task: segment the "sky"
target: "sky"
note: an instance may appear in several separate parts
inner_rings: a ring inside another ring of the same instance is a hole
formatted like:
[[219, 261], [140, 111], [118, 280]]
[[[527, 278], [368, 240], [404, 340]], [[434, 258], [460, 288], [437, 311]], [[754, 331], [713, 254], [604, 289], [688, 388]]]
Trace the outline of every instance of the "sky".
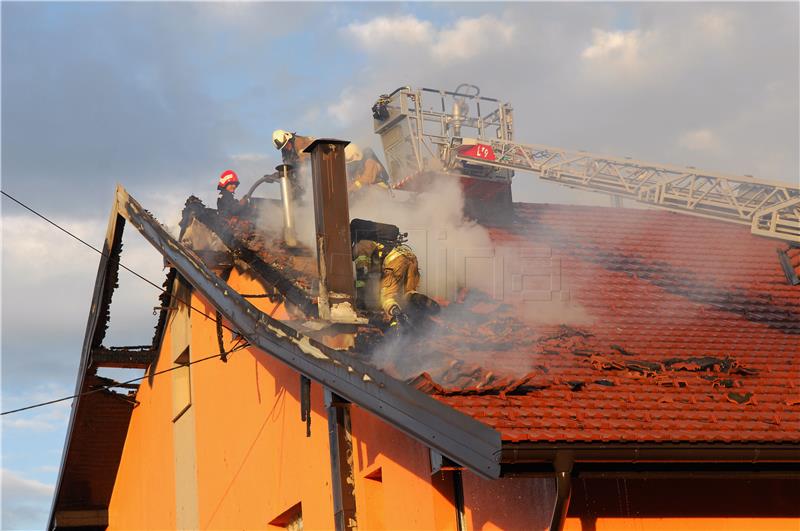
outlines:
[[[518, 141], [597, 152], [798, 184], [799, 3], [376, 3], [231, 3], [1, 2], [2, 189], [94, 245], [102, 246], [115, 185], [119, 182], [166, 226], [175, 226], [185, 199], [193, 193], [213, 206], [216, 179], [224, 169], [235, 169], [245, 186], [280, 163], [270, 140], [274, 128], [320, 137], [338, 137], [380, 150], [369, 111], [377, 96], [403, 85], [452, 89], [462, 82], [479, 85], [482, 94], [512, 103]], [[2, 210], [2, 411], [72, 394], [99, 256], [4, 198]], [[40, 529], [45, 527], [66, 433], [69, 401], [2, 418], [2, 529]], [[123, 271], [112, 304], [108, 345], [137, 345], [151, 342], [158, 292]], [[518, 172], [513, 187], [515, 201], [609, 205], [608, 197], [565, 189]], [[165, 277], [160, 257], [132, 230], [124, 238], [122, 262], [160, 285]]]

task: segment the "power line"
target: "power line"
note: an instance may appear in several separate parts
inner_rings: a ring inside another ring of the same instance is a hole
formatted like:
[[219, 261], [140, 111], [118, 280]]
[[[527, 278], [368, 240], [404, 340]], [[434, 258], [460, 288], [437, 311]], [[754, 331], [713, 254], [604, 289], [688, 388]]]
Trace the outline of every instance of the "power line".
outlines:
[[109, 390], [113, 388], [140, 381], [146, 378], [152, 377], [166, 373], [204, 361], [225, 356], [234, 352], [248, 347], [249, 343], [239, 344], [241, 340], [240, 338], [235, 345], [229, 350], [222, 353], [212, 355], [182, 364], [160, 371], [125, 381], [98, 387], [85, 392], [52, 400], [35, 404], [12, 410], [7, 411], [0, 413], [0, 416], [16, 413], [60, 402], [95, 393], [104, 390]]
[[[105, 253], [56, 223], [20, 201], [4, 191], [0, 189], [0, 193], [53, 226], [101, 255], [102, 256], [111, 257]], [[164, 289], [140, 274], [121, 263], [121, 261], [117, 261], [118, 265], [132, 274], [149, 284], [163, 292]]]
[[[4, 191], [0, 189], [0, 194], [8, 198], [48, 223], [104, 257], [111, 258], [110, 255], [100, 250], [48, 218]], [[218, 319], [191, 305], [190, 301], [185, 301], [178, 297], [167, 292], [167, 290], [148, 279], [132, 269], [126, 266], [117, 258], [116, 263], [121, 267], [135, 276], [164, 293], [184, 304], [191, 309], [208, 318], [218, 322]], [[237, 332], [220, 321], [220, 326], [235, 334]]]
[[[209, 359], [220, 358], [224, 360], [227, 355], [246, 346], [236, 344], [232, 349], [168, 369], [123, 382], [117, 382], [113, 385], [102, 386], [86, 392], [40, 403], [0, 413], [0, 416], [24, 411], [68, 400], [89, 394], [119, 386], [140, 381], [146, 377], [154, 376]], [[235, 334], [238, 332], [224, 324], [218, 317], [212, 317], [201, 310], [196, 308], [189, 302], [183, 300], [179, 297], [169, 293], [166, 289], [156, 284], [132, 269], [126, 266], [117, 258], [116, 263], [125, 270], [162, 292], [167, 294], [202, 315], [218, 323], [222, 327]], [[104, 257], [111, 258], [109, 254], [105, 253], [35, 210], [1, 189], [0, 193], [48, 223]], [[247, 297], [256, 297], [261, 295], [247, 295]], [[241, 337], [237, 342], [241, 342]]]

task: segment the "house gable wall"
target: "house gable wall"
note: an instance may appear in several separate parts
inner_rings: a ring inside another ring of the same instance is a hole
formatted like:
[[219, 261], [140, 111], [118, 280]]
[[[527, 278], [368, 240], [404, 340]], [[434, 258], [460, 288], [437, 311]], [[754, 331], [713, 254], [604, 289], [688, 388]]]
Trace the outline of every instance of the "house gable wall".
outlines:
[[[172, 401], [173, 397], [172, 380], [168, 374], [143, 379], [138, 389], [136, 399], [139, 403], [133, 410], [109, 506], [109, 530], [122, 529], [171, 529], [176, 527], [176, 495]], [[149, 372], [157, 372], [173, 367], [171, 355], [172, 334], [171, 329], [176, 314], [172, 314], [165, 329], [160, 352]]]

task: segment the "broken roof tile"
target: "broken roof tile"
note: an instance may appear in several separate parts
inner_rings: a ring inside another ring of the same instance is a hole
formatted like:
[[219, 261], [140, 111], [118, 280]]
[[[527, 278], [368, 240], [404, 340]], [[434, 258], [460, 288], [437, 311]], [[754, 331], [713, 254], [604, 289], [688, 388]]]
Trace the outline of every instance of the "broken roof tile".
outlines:
[[[541, 323], [514, 299], [487, 313], [476, 313], [471, 325], [450, 329], [464, 337], [445, 334], [436, 340], [439, 352], [450, 352], [494, 372], [496, 383], [506, 389], [483, 385], [481, 394], [463, 394], [464, 403], [455, 401], [461, 392], [474, 392], [475, 380], [462, 389], [444, 385], [444, 393], [431, 392], [439, 399], [460, 408], [479, 398], [517, 427], [512, 437], [530, 441], [800, 441], [800, 396], [786, 396], [785, 389], [796, 389], [798, 345], [800, 341], [800, 288], [786, 284], [774, 251], [782, 244], [751, 235], [745, 227], [663, 212], [593, 207], [515, 204], [516, 223], [507, 229], [493, 228], [489, 233], [498, 246], [548, 248], [553, 259], [560, 260], [560, 285], [569, 290], [569, 302], [583, 312], [582, 320], [565, 313], [562, 322]], [[481, 300], [472, 305], [480, 311], [491, 307]], [[468, 303], [472, 293], [462, 290], [460, 299]], [[480, 420], [483, 409], [468, 409]], [[786, 407], [776, 423], [777, 406]], [[546, 362], [546, 370], [530, 369]], [[504, 440], [509, 438], [507, 429], [500, 429]]]

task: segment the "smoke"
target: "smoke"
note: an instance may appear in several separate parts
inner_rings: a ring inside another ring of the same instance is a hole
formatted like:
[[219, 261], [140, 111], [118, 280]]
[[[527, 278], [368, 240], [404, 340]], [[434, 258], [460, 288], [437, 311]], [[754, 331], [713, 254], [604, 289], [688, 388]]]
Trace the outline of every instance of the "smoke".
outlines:
[[351, 219], [358, 218], [395, 225], [404, 233], [408, 233], [408, 244], [417, 256], [421, 273], [420, 292], [442, 299], [452, 299], [460, 288], [464, 288], [468, 272], [468, 259], [472, 256], [483, 256], [491, 254], [492, 244], [487, 229], [463, 218], [464, 196], [458, 179], [444, 177], [437, 180], [422, 193], [412, 195], [407, 192], [395, 191], [391, 195], [386, 189], [379, 187], [369, 187], [352, 199], [350, 207]]
[[[574, 325], [588, 324], [593, 320], [569, 294], [570, 286], [567, 278], [560, 277], [560, 260], [542, 247], [527, 249], [518, 244], [497, 245], [491, 238], [488, 228], [464, 218], [464, 194], [459, 179], [442, 176], [431, 183], [423, 192], [413, 193], [369, 186], [350, 196], [350, 217], [395, 225], [408, 236], [408, 244], [417, 255], [421, 276], [419, 291], [449, 306], [433, 319], [425, 318], [414, 324], [413, 334], [386, 339], [371, 349], [370, 363], [403, 380], [424, 372], [439, 374], [454, 363], [463, 362], [480, 365], [501, 374], [513, 375], [528, 372], [538, 362], [535, 355], [525, 362], [498, 353], [510, 342], [522, 344], [552, 327], [567, 323]], [[303, 201], [295, 204], [294, 216], [298, 240], [315, 251], [315, 226], [311, 180], [307, 169], [300, 175], [306, 191]], [[282, 210], [275, 204], [261, 211], [259, 227], [277, 236], [283, 229]], [[515, 338], [506, 337], [512, 330]]]
[[[315, 251], [316, 247], [315, 238], [315, 225], [313, 199], [313, 191], [310, 164], [306, 162], [299, 167], [295, 173], [302, 194], [293, 198], [292, 207], [296, 238], [301, 245]], [[266, 203], [259, 209], [256, 220], [257, 229], [265, 233], [283, 237], [284, 223], [283, 205], [279, 198], [278, 203]], [[265, 184], [258, 190], [260, 194], [264, 194], [266, 186], [270, 188], [269, 195], [280, 197], [280, 183]]]

